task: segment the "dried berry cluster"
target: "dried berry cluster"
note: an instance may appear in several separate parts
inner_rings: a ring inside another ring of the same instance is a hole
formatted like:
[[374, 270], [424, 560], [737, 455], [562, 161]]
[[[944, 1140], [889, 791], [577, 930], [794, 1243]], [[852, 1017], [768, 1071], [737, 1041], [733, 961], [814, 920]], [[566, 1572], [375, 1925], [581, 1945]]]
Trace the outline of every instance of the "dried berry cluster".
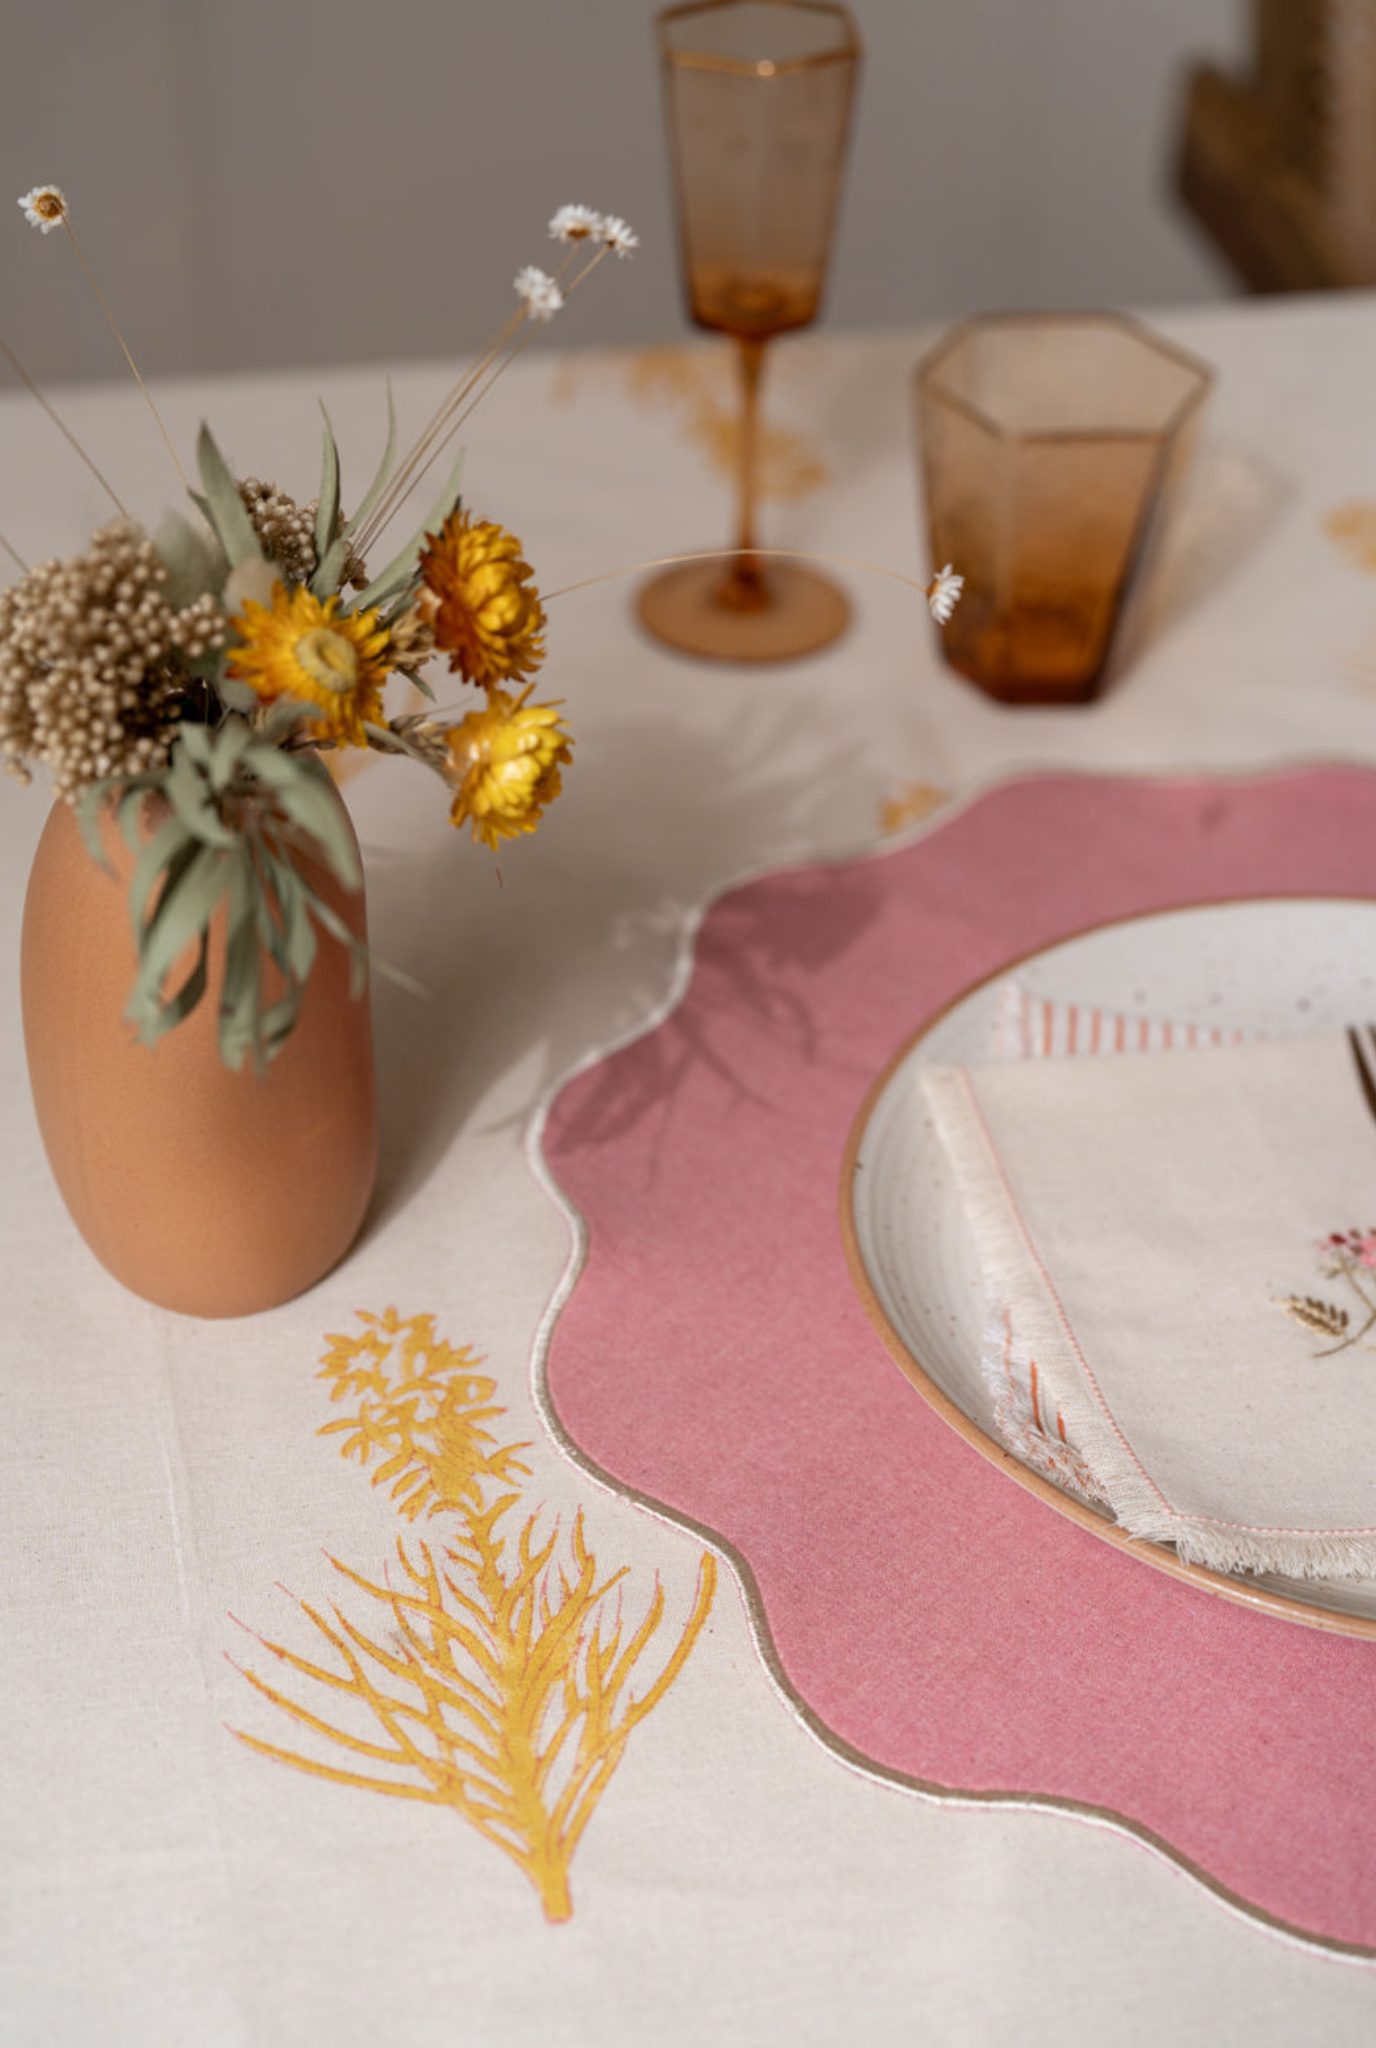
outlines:
[[317, 565], [314, 531], [317, 506], [315, 500], [302, 507], [277, 485], [250, 476], [239, 483], [239, 492], [263, 550], [283, 572], [287, 583], [307, 584]]
[[[266, 554], [282, 572], [283, 581], [287, 584], [308, 584], [317, 567], [315, 529], [318, 501], [314, 499], [302, 506], [276, 484], [250, 477], [241, 482], [238, 489], [256, 534]], [[362, 589], [368, 580], [366, 569], [355, 549], [349, 548], [340, 578], [341, 587], [350, 584]]]
[[53, 794], [71, 801], [86, 787], [108, 775], [127, 775], [164, 765], [191, 682], [191, 666], [224, 643], [227, 622], [215, 599], [203, 595], [183, 610], [173, 610], [162, 591], [167, 575], [149, 538], [132, 523], [121, 519], [95, 532], [85, 555], [41, 564], [0, 595], [0, 754], [6, 768], [27, 783], [32, 761], [43, 761], [51, 771]]

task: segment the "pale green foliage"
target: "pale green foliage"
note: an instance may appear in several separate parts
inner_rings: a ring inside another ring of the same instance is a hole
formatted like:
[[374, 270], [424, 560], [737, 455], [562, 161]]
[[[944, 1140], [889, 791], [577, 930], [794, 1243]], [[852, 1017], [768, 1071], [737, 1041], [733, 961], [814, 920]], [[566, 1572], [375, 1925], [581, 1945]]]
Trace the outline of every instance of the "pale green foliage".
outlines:
[[[296, 1020], [317, 951], [317, 927], [326, 931], [350, 950], [355, 997], [366, 980], [367, 951], [309, 877], [308, 864], [332, 874], [346, 889], [357, 890], [363, 882], [357, 852], [323, 764], [310, 752], [282, 750], [273, 724], [296, 723], [298, 706], [256, 730], [232, 714], [218, 727], [183, 724], [167, 771], [97, 785], [86, 793], [77, 812], [93, 854], [103, 859], [98, 812], [113, 799], [121, 832], [135, 858], [128, 899], [140, 964], [126, 1010], [142, 1041], [151, 1044], [195, 1010], [208, 986], [211, 921], [222, 908], [225, 913], [223, 975], [217, 1024], [221, 1057], [235, 1071], [249, 1061], [260, 1073], [285, 1041]], [[265, 984], [265, 963], [274, 967], [282, 985], [270, 1000]], [[149, 828], [149, 798], [164, 798], [167, 812]]]
[[[205, 690], [206, 722], [181, 720], [165, 767], [101, 781], [85, 790], [77, 812], [92, 853], [103, 859], [98, 813], [111, 804], [135, 860], [128, 896], [139, 965], [126, 1012], [143, 1042], [151, 1044], [190, 1015], [205, 996], [210, 980], [212, 922], [223, 914], [223, 970], [217, 1026], [221, 1057], [235, 1071], [248, 1062], [260, 1073], [285, 1042], [298, 1016], [322, 930], [349, 949], [353, 995], [362, 993], [370, 955], [316, 885], [323, 869], [351, 892], [363, 887], [357, 851], [326, 771], [309, 744], [315, 706], [285, 697], [266, 712], [254, 689], [226, 674], [224, 654], [216, 650], [188, 665]], [[155, 546], [171, 592], [180, 605], [207, 593], [219, 600], [232, 569], [266, 558], [234, 477], [209, 428], [203, 425], [196, 445], [202, 490], [191, 493], [206, 528], [173, 513], [161, 525]], [[311, 593], [323, 600], [339, 590], [352, 542], [380, 499], [392, 471], [397, 420], [389, 388], [387, 442], [376, 474], [351, 520], [342, 519], [340, 457], [325, 413]], [[390, 600], [398, 610], [413, 601], [424, 528], [347, 610]], [[429, 525], [442, 521], [457, 501], [456, 469]]]
[[203, 595], [218, 595], [228, 574], [229, 564], [219, 540], [178, 512], [168, 511], [153, 538], [157, 554], [167, 575], [162, 592], [173, 609], [182, 609]]

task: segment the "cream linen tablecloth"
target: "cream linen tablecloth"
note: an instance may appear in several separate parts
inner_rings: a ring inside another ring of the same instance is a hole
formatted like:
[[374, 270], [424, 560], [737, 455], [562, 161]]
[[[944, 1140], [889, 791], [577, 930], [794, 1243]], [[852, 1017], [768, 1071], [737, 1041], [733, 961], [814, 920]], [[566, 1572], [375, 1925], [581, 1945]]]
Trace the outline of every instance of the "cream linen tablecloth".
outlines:
[[[21, 885], [45, 806], [16, 787], [4, 793], [3, 1273], [3, 1904], [0, 1908], [0, 2039], [37, 2044], [598, 2043], [872, 2040], [1359, 2041], [1376, 2029], [1373, 1966], [1317, 1951], [1235, 1912], [1134, 1838], [1061, 1814], [928, 1800], [845, 1766], [793, 1718], [766, 1673], [729, 1571], [692, 1657], [633, 1742], [577, 1853], [573, 1921], [550, 1927], [523, 1875], [450, 1814], [325, 1785], [251, 1754], [227, 1729], [286, 1739], [236, 1665], [272, 1672], [261, 1638], [309, 1650], [297, 1600], [327, 1610], [340, 1585], [330, 1559], [377, 1564], [395, 1541], [396, 1511], [320, 1430], [325, 1341], [392, 1307], [483, 1356], [546, 1511], [584, 1520], [598, 1557], [662, 1588], [675, 1630], [689, 1617], [702, 1545], [604, 1490], [558, 1446], [532, 1395], [531, 1357], [568, 1260], [568, 1226], [529, 1168], [522, 1139], [532, 1108], [589, 1053], [652, 1017], [674, 984], [687, 918], [728, 880], [766, 865], [872, 845], [918, 784], [961, 795], [1017, 768], [1226, 769], [1332, 756], [1376, 762], [1376, 586], [1323, 531], [1327, 514], [1376, 492], [1376, 446], [1363, 431], [1376, 352], [1376, 300], [1346, 298], [1178, 315], [1159, 324], [1220, 369], [1199, 464], [1145, 650], [1108, 699], [1087, 712], [1001, 712], [941, 669], [919, 599], [878, 577], [853, 576], [856, 629], [831, 655], [774, 673], [684, 665], [637, 637], [627, 583], [603, 585], [552, 605], [548, 677], [579, 737], [566, 795], [537, 839], [502, 861], [503, 883], [387, 763], [370, 764], [351, 786], [379, 946], [432, 988], [430, 1002], [376, 991], [386, 1146], [375, 1224], [344, 1270], [300, 1302], [238, 1326], [181, 1322], [126, 1297], [87, 1259], [49, 1183], [27, 1101], [15, 984]], [[474, 506], [515, 526], [547, 589], [725, 534], [728, 496], [688, 429], [727, 370], [706, 352], [651, 367], [620, 356], [526, 360], [473, 420], [466, 477]], [[824, 464], [826, 487], [776, 506], [771, 540], [918, 568], [906, 378], [927, 334], [865, 339], [817, 338], [781, 349], [773, 404], [794, 479]], [[207, 415], [235, 465], [310, 495], [323, 395], [355, 481], [368, 470], [383, 428], [379, 374], [170, 385], [159, 396], [181, 447]], [[0, 528], [30, 560], [73, 550], [104, 513], [90, 480], [24, 400], [0, 404]], [[65, 410], [133, 506], [150, 520], [173, 491], [137, 395], [123, 388], [73, 393]], [[396, 378], [403, 420], [420, 420], [446, 380], [440, 366]]]

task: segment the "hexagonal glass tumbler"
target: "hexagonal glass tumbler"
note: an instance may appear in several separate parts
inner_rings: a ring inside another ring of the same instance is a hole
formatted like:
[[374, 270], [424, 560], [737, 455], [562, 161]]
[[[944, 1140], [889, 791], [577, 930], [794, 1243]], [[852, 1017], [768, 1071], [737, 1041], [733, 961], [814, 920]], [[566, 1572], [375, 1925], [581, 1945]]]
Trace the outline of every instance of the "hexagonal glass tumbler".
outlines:
[[1116, 647], [1121, 650], [1129, 601], [1141, 590], [1175, 484], [1187, 462], [1213, 374], [1207, 366], [1124, 316], [1091, 313], [1063, 315], [1014, 314], [976, 317], [953, 329], [917, 367], [916, 392], [919, 449], [933, 568], [949, 562], [965, 579], [964, 594], [941, 633], [947, 661], [991, 696], [1014, 704], [1069, 704], [1094, 698], [1104, 683]]

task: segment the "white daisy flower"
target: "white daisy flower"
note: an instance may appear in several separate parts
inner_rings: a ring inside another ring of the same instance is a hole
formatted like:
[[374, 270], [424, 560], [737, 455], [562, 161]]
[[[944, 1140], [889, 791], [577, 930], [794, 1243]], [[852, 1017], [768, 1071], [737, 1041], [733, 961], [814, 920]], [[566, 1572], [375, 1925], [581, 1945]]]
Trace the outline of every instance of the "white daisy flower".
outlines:
[[550, 237], [566, 242], [571, 242], [601, 236], [605, 224], [602, 216], [586, 206], [571, 204], [559, 207], [549, 224]]
[[24, 211], [27, 221], [46, 235], [65, 220], [67, 213], [67, 203], [62, 190], [54, 185], [36, 186], [16, 201]]
[[934, 576], [925, 593], [931, 614], [938, 623], [943, 625], [949, 621], [959, 600], [964, 584], [964, 576], [952, 573], [952, 566], [949, 562]]
[[535, 321], [548, 322], [564, 303], [563, 295], [555, 282], [546, 272], [534, 265], [525, 265], [514, 279], [514, 288], [525, 303], [528, 316]]
[[626, 221], [617, 216], [604, 216], [600, 223], [601, 236], [606, 246], [614, 250], [618, 257], [629, 256], [639, 245], [639, 237]]

